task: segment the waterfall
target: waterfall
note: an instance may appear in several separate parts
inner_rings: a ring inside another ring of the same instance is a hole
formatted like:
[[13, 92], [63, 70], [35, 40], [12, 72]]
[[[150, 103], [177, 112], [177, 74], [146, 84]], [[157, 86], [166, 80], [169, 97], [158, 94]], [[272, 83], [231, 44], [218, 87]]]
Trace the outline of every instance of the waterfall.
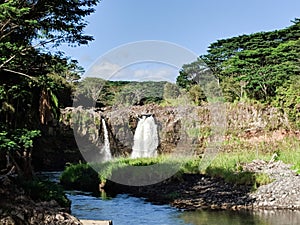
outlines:
[[103, 162], [108, 161], [112, 159], [112, 156], [110, 150], [110, 144], [109, 139], [108, 132], [105, 120], [104, 119], [103, 117], [102, 119], [102, 123], [104, 135], [104, 144], [101, 150], [101, 152], [103, 156], [102, 160]]
[[146, 117], [148, 116], [143, 115], [139, 120], [135, 131], [134, 138], [134, 145], [133, 143], [131, 158], [152, 157], [156, 156], [157, 154], [157, 148], [159, 143], [158, 139], [157, 126], [153, 117], [151, 116]]

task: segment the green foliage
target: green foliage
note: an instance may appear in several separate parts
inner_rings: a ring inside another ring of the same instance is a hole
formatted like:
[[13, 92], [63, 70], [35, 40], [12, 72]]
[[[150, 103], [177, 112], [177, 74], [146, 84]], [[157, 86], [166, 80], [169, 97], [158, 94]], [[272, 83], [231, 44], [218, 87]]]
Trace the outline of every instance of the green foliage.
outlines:
[[236, 53], [236, 55], [227, 60], [224, 64], [225, 69], [222, 72], [222, 76], [226, 77], [229, 76], [235, 76], [236, 81], [242, 81], [246, 84], [244, 88], [247, 92], [247, 96], [259, 100], [267, 100], [275, 96], [276, 89], [282, 85], [285, 81], [289, 79], [291, 75], [299, 74], [300, 71], [297, 60], [300, 55], [300, 41], [288, 41], [290, 42], [283, 43], [274, 48], [269, 47], [268, 49], [260, 48], [253, 50], [246, 50]]
[[33, 147], [33, 139], [36, 137], [40, 136], [40, 131], [38, 130], [28, 130], [24, 128], [23, 129], [19, 129], [7, 131], [8, 130], [3, 127], [5, 126], [1, 126], [0, 137], [0, 150], [5, 151], [10, 151], [25, 150]]
[[95, 191], [99, 190], [98, 174], [97, 173], [92, 167], [87, 164], [78, 164], [74, 165], [72, 164], [68, 166], [67, 166], [63, 173], [62, 173], [60, 177], [60, 181], [63, 186], [68, 189], [73, 189], [87, 191]]
[[105, 95], [104, 91], [104, 87], [106, 83], [106, 81], [102, 79], [99, 78], [87, 77], [77, 84], [76, 96], [79, 100], [81, 102], [85, 102], [91, 106], [95, 106], [95, 105], [99, 100], [101, 97], [99, 96], [103, 96]]
[[131, 82], [124, 86], [121, 90], [117, 95], [116, 97], [115, 104], [119, 104], [127, 106], [130, 105], [142, 105], [150, 103], [159, 103], [163, 98], [164, 90], [164, 86], [167, 82], [158, 82], [147, 81], [143, 82]]
[[52, 47], [57, 47], [63, 43], [67, 43], [74, 46], [88, 43], [94, 38], [83, 33], [86, 26], [85, 17], [94, 12], [94, 6], [100, 1], [96, 0], [78, 1], [31, 1], [9, 0], [0, 3], [0, 85], [0, 151], [7, 151], [11, 160], [17, 168], [19, 175], [23, 169], [24, 174], [32, 175], [31, 166], [31, 150], [34, 137], [41, 135], [38, 129], [58, 120], [60, 107], [71, 105], [71, 97], [74, 86], [72, 82], [76, 82], [84, 71], [77, 65], [77, 61], [64, 56], [62, 52], [54, 52]]
[[55, 200], [60, 206], [65, 207], [70, 207], [71, 203], [66, 196], [62, 187], [53, 182], [47, 181], [31, 180], [33, 181], [23, 181], [21, 184], [25, 191], [33, 200], [40, 201], [48, 201]]
[[282, 86], [291, 77], [300, 74], [299, 66], [300, 48], [300, 20], [296, 18], [292, 25], [284, 29], [267, 32], [260, 32], [248, 35], [242, 35], [226, 39], [219, 40], [211, 44], [207, 54], [200, 56], [198, 60], [186, 66], [192, 68], [192, 70], [183, 69], [178, 78], [185, 88], [184, 82], [191, 82], [197, 75], [196, 71], [197, 67], [203, 68], [203, 61], [207, 65], [220, 82], [226, 100], [231, 101], [242, 100], [246, 97], [264, 102], [270, 102], [275, 99], [276, 90]]
[[[64, 186], [82, 190], [87, 190], [91, 191], [89, 183], [96, 185], [100, 182], [104, 182], [113, 176], [116, 180], [116, 175], [121, 177], [125, 175], [129, 179], [136, 179], [140, 181], [150, 174], [156, 177], [161, 174], [154, 174], [155, 171], [151, 171], [151, 167], [147, 168], [149, 174], [144, 171], [144, 166], [154, 165], [158, 163], [163, 167], [177, 169], [177, 173], [172, 175], [178, 179], [184, 174], [200, 174], [199, 167], [201, 163], [201, 158], [193, 158], [173, 159], [166, 157], [160, 157], [156, 158], [141, 158], [137, 159], [121, 158], [111, 162], [89, 166], [86, 164], [82, 164], [72, 165], [65, 170], [61, 178], [61, 181]], [[247, 172], [249, 171], [242, 171], [241, 168], [237, 167], [236, 155], [231, 156], [227, 155], [224, 159], [218, 156], [217, 163], [214, 163], [206, 169], [205, 173], [210, 176], [223, 178], [227, 182], [239, 185], [248, 185], [253, 187], [253, 190], [259, 186], [273, 182], [266, 174]], [[100, 181], [94, 177], [94, 178], [87, 183], [84, 178], [86, 175], [86, 168], [93, 168], [99, 171], [99, 177]], [[141, 170], [131, 170], [131, 166], [140, 166]], [[65, 180], [74, 183], [69, 187]], [[221, 160], [224, 163], [218, 164]], [[73, 170], [73, 174], [69, 172]], [[241, 155], [240, 161], [243, 157]], [[247, 162], [250, 162], [248, 158]], [[129, 175], [128, 171], [130, 172], [130, 177]], [[133, 171], [136, 174], [132, 174]]]
[[[118, 158], [111, 162], [107, 162], [102, 164], [92, 165], [92, 168], [96, 169], [99, 173], [98, 178], [94, 175], [92, 182], [96, 185], [100, 182], [104, 182], [115, 174], [119, 174], [121, 176], [124, 174], [128, 175], [126, 170], [131, 166], [140, 166], [141, 170], [135, 171], [136, 174], [131, 174], [133, 178], [131, 179], [142, 179], [145, 174], [141, 167], [145, 166], [154, 165], [158, 163], [169, 168], [177, 169], [177, 173], [173, 175], [175, 177], [180, 180], [180, 177], [184, 174], [195, 174], [204, 173], [210, 176], [223, 179], [228, 182], [238, 185], [248, 185], [254, 190], [260, 186], [272, 182], [272, 180], [267, 174], [261, 173], [254, 173], [243, 170], [243, 164], [251, 162], [256, 159], [264, 160], [268, 162], [271, 159], [274, 152], [279, 153], [276, 160], [281, 160], [285, 163], [293, 165], [293, 169], [297, 170], [300, 174], [300, 149], [299, 141], [295, 138], [289, 138], [280, 141], [273, 146], [267, 143], [263, 145], [252, 146], [244, 145], [240, 142], [233, 146], [229, 143], [224, 143], [225, 145], [229, 145], [231, 149], [228, 153], [224, 152], [220, 152], [205, 171], [200, 171], [201, 158], [173, 158], [165, 156], [161, 156], [154, 158], [139, 158], [135, 159], [125, 158]], [[84, 180], [84, 185], [86, 182], [82, 177], [86, 177], [86, 169], [91, 167], [83, 163], [77, 165], [72, 165], [66, 169], [74, 172], [68, 174], [64, 172], [69, 180], [73, 177], [77, 180]], [[80, 187], [79, 184], [74, 187]], [[266, 151], [267, 145], [269, 149]], [[131, 172], [134, 170], [128, 170]]]
[[292, 137], [294, 138], [286, 138], [282, 141], [274, 152], [275, 153], [277, 154], [276, 158], [274, 159], [283, 161], [285, 163], [293, 165], [292, 168], [292, 169], [296, 170], [299, 175], [300, 173], [300, 146], [299, 139], [296, 137]]
[[221, 85], [223, 93], [224, 99], [228, 102], [233, 102], [237, 100], [241, 100], [246, 97], [245, 87], [246, 83], [242, 81], [238, 81], [235, 77], [231, 76], [227, 76], [227, 77], [222, 78], [222, 82]]
[[205, 171], [206, 174], [212, 177], [221, 178], [225, 180], [225, 182], [232, 183], [238, 185], [244, 185], [251, 186], [253, 191], [254, 190], [261, 185], [264, 185], [272, 182], [273, 181], [267, 174], [250, 172], [248, 171], [244, 171], [235, 163], [231, 160], [230, 159], [230, 163], [226, 163], [226, 167], [225, 167], [221, 165], [217, 166], [216, 164], [210, 165]]
[[190, 78], [188, 72], [187, 72], [183, 69], [179, 71], [179, 74], [176, 80], [176, 83], [180, 88], [187, 89], [193, 84], [194, 84], [193, 80]]
[[152, 103], [159, 103], [163, 98], [164, 88], [165, 82], [154, 82], [150, 81], [140, 82], [118, 81], [114, 81], [104, 80], [100, 78], [90, 78], [86, 78], [77, 85], [77, 97], [79, 104], [85, 104], [90, 107], [95, 105], [99, 107], [105, 106], [120, 105], [126, 106], [133, 105], [142, 105]]
[[[11, 0], [0, 3], [0, 50], [1, 54], [0, 61], [0, 75], [1, 87], [5, 92], [1, 91], [0, 101], [0, 105], [4, 105], [1, 116], [1, 122], [5, 118], [7, 123], [15, 127], [25, 127], [26, 122], [36, 123], [38, 116], [37, 107], [32, 107], [37, 105], [39, 100], [40, 91], [45, 89], [51, 92], [52, 101], [57, 109], [58, 104], [63, 105], [70, 102], [70, 87], [67, 82], [73, 82], [79, 79], [79, 75], [82, 74], [82, 69], [77, 66], [77, 62], [66, 57], [60, 52], [53, 53], [53, 48], [47, 48], [52, 45], [57, 46], [63, 43], [67, 43], [77, 45], [86, 44], [93, 38], [83, 32], [86, 25], [84, 18], [88, 15], [95, 11], [93, 7], [99, 2], [97, 0], [81, 1], [27, 1]], [[14, 110], [14, 115], [8, 115], [4, 111], [8, 112], [8, 107], [11, 114]], [[36, 126], [36, 124], [26, 124], [28, 126]], [[69, 94], [69, 100], [64, 96]], [[55, 95], [57, 99], [53, 98]]]
[[189, 90], [190, 97], [193, 102], [195, 102], [195, 104], [199, 106], [202, 102], [206, 101], [206, 97], [200, 86], [197, 84], [192, 86], [191, 86]]
[[165, 99], [174, 99], [178, 97], [179, 97], [180, 93], [180, 91], [179, 87], [175, 84], [167, 82], [164, 86], [164, 90], [163, 97]]
[[277, 89], [276, 94], [276, 98], [273, 102], [273, 105], [280, 108], [281, 109], [288, 115], [289, 121], [293, 124], [294, 128], [299, 129], [300, 129], [300, 83], [299, 76], [293, 76], [290, 80], [286, 81], [282, 86]]
[[193, 102], [191, 98], [189, 93], [184, 89], [180, 89], [180, 95], [176, 98], [164, 98], [164, 100], [160, 102], [160, 105], [163, 106], [195, 106], [195, 102]]
[[192, 100], [196, 105], [200, 105], [203, 101], [222, 101], [222, 95], [218, 79], [214, 75], [211, 69], [209, 69], [204, 61], [200, 58], [198, 58], [197, 61], [187, 64], [183, 65], [182, 69], [177, 79], [177, 85], [183, 88], [189, 95]]

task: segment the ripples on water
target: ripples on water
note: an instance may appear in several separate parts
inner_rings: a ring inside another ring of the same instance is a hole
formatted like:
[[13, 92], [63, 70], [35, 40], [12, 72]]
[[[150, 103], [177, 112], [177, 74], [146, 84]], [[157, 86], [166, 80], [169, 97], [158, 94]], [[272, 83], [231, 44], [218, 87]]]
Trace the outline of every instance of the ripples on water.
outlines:
[[88, 194], [90, 193], [74, 192], [68, 192], [68, 196], [72, 201], [72, 214], [81, 219], [106, 220], [113, 220], [114, 225], [129, 225], [133, 224], [144, 225], [151, 225], [155, 224], [162, 225], [240, 225], [300, 225], [300, 212], [284, 211], [260, 211], [256, 212], [240, 211], [214, 211], [202, 210], [191, 212], [183, 212], [166, 205], [154, 205], [143, 200], [144, 199], [132, 197], [124, 194], [105, 200], [100, 197], [94, 197]]
[[183, 225], [187, 224], [182, 220], [178, 218], [179, 211], [166, 205], [154, 205], [150, 203], [146, 202], [142, 199], [128, 196], [123, 194], [107, 200], [102, 200], [101, 198], [85, 195], [88, 193], [69, 192], [67, 195], [72, 202], [72, 214], [79, 218], [83, 219], [104, 220], [113, 220], [114, 225], [125, 225], [135, 224], [142, 225], [146, 224], [177, 225]]
[[[300, 211], [266, 211], [250, 212], [244, 211], [240, 212], [228, 211], [204, 211], [186, 212], [180, 211], [167, 205], [155, 205], [148, 202], [141, 198], [132, 197], [124, 194], [112, 198], [108, 198], [102, 195], [98, 197], [92, 196], [91, 193], [75, 191], [67, 191], [67, 196], [72, 202], [71, 211], [72, 209], [72, 214], [80, 219], [101, 220], [112, 220], [114, 225], [300, 225]], [[56, 172], [49, 173], [43, 173], [39, 176], [58, 183], [60, 173]]]

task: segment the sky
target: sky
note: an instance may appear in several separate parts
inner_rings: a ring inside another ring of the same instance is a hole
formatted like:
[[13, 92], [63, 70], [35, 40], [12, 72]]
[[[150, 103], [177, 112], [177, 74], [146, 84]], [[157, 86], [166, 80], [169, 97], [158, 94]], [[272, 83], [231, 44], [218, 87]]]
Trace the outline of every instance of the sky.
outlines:
[[[172, 46], [177, 45], [197, 56], [205, 54], [209, 45], [217, 40], [245, 34], [281, 29], [291, 25], [291, 20], [300, 16], [300, 0], [176, 0], [102, 0], [96, 8], [96, 12], [87, 18], [89, 24], [86, 29], [86, 33], [94, 36], [95, 40], [87, 46], [72, 48], [65, 45], [58, 49], [65, 51], [66, 55], [78, 60], [80, 65], [87, 71], [85, 76], [95, 76], [95, 73], [106, 73], [110, 75], [97, 75], [112, 79], [135, 80], [144, 79], [150, 74], [159, 76], [162, 74], [173, 82], [180, 68], [176, 65], [170, 65], [167, 59], [157, 63], [152, 60], [140, 62], [132, 60], [124, 64], [120, 63], [119, 59], [106, 58], [106, 56], [113, 52], [116, 58], [120, 58], [124, 51], [123, 47], [131, 43], [153, 40], [163, 45], [162, 50], [156, 53], [158, 58], [168, 43]], [[138, 54], [134, 48], [131, 54]], [[172, 53], [181, 58], [180, 53]], [[151, 51], [146, 48], [146, 52]]]

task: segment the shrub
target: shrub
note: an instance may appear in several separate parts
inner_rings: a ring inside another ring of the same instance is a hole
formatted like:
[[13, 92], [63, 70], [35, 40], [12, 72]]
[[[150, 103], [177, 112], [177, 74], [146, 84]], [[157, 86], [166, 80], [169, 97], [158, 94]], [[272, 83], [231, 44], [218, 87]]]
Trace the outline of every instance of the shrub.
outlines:
[[86, 191], [98, 191], [99, 189], [99, 183], [98, 174], [92, 167], [87, 164], [75, 164], [77, 165], [70, 164], [64, 171], [60, 177], [60, 181], [63, 186], [67, 189], [72, 189]]
[[23, 180], [22, 185], [25, 191], [33, 200], [40, 201], [46, 201], [55, 200], [60, 206], [65, 207], [70, 207], [71, 203], [69, 199], [67, 199], [67, 198], [62, 187], [59, 185], [50, 181], [31, 180], [33, 181], [24, 181]]

